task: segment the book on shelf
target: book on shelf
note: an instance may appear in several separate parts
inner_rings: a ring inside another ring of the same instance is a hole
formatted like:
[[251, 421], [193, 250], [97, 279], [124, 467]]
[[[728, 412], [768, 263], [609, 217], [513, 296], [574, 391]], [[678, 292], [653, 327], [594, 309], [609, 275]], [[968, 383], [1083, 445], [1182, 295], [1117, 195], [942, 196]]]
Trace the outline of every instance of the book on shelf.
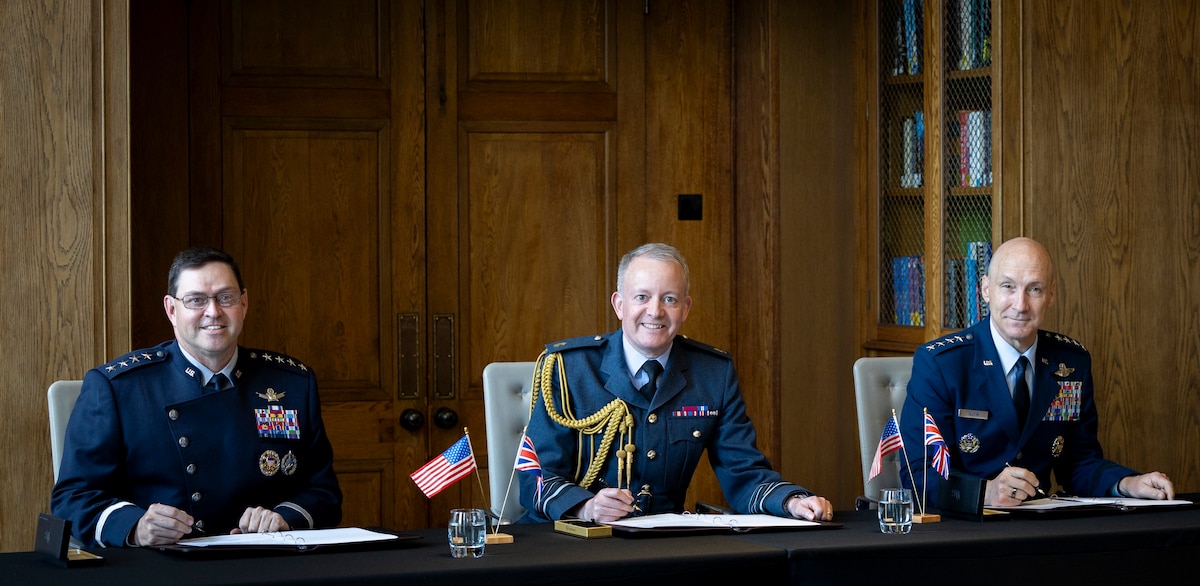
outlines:
[[992, 117], [990, 111], [962, 110], [957, 113], [959, 187], [982, 187], [991, 185], [992, 165], [992, 129]]
[[921, 54], [923, 26], [923, 15], [922, 0], [904, 0], [903, 9], [905, 28], [906, 55], [907, 73], [911, 75], [921, 74]]
[[958, 61], [958, 69], [966, 70], [989, 66], [991, 62], [991, 15], [990, 0], [957, 0], [950, 8], [948, 16], [957, 19]]
[[981, 277], [986, 273], [991, 257], [992, 250], [991, 241], [967, 242], [964, 272], [966, 299], [965, 320], [964, 327], [972, 325], [984, 319], [988, 316], [987, 304], [983, 301], [980, 288]]
[[961, 257], [947, 257], [946, 262], [946, 283], [944, 317], [944, 328], [960, 329], [964, 326], [964, 300], [965, 292], [964, 273], [965, 259]]
[[893, 322], [898, 325], [910, 325], [919, 326], [924, 325], [924, 294], [923, 259], [919, 256], [913, 256], [895, 257], [891, 259], [892, 267], [892, 286], [894, 306]]
[[923, 184], [923, 172], [924, 121], [922, 111], [918, 110], [913, 117], [905, 117], [901, 124], [902, 164], [902, 171], [899, 185], [904, 188], [920, 188]]

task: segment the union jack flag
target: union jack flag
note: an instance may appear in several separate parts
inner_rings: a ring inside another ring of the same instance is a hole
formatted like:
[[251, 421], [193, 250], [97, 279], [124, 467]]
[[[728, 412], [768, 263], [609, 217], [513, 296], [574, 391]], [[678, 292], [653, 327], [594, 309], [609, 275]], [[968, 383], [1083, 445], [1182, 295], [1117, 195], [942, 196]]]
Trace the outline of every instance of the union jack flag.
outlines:
[[934, 446], [934, 452], [931, 466], [944, 478], [948, 479], [950, 471], [950, 456], [948, 448], [932, 416], [927, 411], [924, 416], [925, 428], [925, 446]]
[[537, 477], [537, 487], [536, 500], [540, 502], [541, 495], [543, 484], [543, 478], [539, 460], [532, 441], [527, 435], [523, 435], [520, 447], [519, 448], [515, 465], [515, 470], [534, 473]]
[[877, 448], [869, 474], [868, 481], [872, 479], [880, 473], [882, 468], [882, 457], [897, 451], [903, 448], [903, 444], [900, 432], [894, 414], [887, 422], [884, 427], [879, 444]]

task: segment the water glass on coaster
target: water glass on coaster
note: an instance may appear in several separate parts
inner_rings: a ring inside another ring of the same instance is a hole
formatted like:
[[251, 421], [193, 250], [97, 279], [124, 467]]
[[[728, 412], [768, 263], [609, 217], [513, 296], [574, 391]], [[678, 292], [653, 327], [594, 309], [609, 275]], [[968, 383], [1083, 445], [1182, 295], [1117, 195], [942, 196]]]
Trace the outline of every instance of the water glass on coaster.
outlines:
[[885, 534], [907, 534], [911, 531], [913, 519], [913, 504], [911, 490], [900, 488], [886, 488], [881, 490], [881, 495], [878, 505], [878, 516], [880, 531]]
[[454, 558], [472, 557], [476, 558], [484, 556], [487, 527], [487, 517], [484, 509], [474, 508], [468, 509], [452, 509], [448, 525], [448, 539], [451, 553]]

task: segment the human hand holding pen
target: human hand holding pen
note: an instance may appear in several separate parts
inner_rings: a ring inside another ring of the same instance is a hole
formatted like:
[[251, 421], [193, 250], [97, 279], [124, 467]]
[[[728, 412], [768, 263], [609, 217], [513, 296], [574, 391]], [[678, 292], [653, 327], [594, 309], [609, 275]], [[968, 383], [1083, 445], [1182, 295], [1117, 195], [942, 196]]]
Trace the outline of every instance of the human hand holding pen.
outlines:
[[1034, 474], [1025, 468], [1012, 466], [1006, 462], [1005, 467], [997, 477], [988, 481], [985, 496], [985, 505], [996, 506], [1013, 506], [1018, 505], [1027, 499], [1035, 496], [1046, 497], [1046, 493], [1040, 488], [1040, 482]]
[[614, 521], [623, 518], [638, 509], [633, 494], [627, 489], [619, 489], [610, 487], [601, 479], [598, 483], [603, 487], [590, 499], [584, 502], [580, 508], [577, 516], [582, 519], [599, 522]]

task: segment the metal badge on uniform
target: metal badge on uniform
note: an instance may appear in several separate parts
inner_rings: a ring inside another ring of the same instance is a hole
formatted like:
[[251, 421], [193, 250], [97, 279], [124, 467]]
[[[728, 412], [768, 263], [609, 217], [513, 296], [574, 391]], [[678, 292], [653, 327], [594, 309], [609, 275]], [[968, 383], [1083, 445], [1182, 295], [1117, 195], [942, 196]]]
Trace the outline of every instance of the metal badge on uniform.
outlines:
[[281, 463], [282, 470], [284, 474], [289, 476], [292, 475], [296, 472], [298, 465], [297, 459], [293, 451], [289, 450], [283, 457]]
[[980, 444], [979, 439], [971, 433], [967, 433], [960, 437], [958, 444], [960, 451], [964, 453], [975, 453], [979, 450]]
[[286, 396], [286, 392], [277, 392], [272, 388], [268, 388], [265, 393], [256, 393], [258, 397], [262, 398], [270, 402], [277, 402]]
[[1057, 458], [1060, 456], [1064, 448], [1064, 444], [1065, 442], [1064, 437], [1060, 435], [1055, 438], [1052, 444], [1051, 449], [1051, 453], [1052, 457]]
[[985, 410], [965, 409], [958, 409], [958, 416], [965, 419], [986, 420], [989, 418], [989, 412]]
[[1080, 417], [1082, 386], [1082, 381], [1058, 381], [1059, 388], [1058, 393], [1052, 401], [1043, 420], [1060, 422], [1069, 421], [1078, 421]]
[[300, 433], [297, 410], [291, 409], [285, 409], [280, 405], [271, 405], [264, 409], [254, 409], [259, 438], [300, 439]]
[[259, 462], [259, 468], [263, 475], [268, 477], [272, 476], [278, 472], [280, 467], [280, 459], [278, 453], [273, 450], [266, 450], [260, 455]]
[[1054, 373], [1057, 377], [1064, 377], [1068, 376], [1073, 373], [1076, 369], [1067, 367], [1064, 363], [1059, 363], [1058, 368]]

